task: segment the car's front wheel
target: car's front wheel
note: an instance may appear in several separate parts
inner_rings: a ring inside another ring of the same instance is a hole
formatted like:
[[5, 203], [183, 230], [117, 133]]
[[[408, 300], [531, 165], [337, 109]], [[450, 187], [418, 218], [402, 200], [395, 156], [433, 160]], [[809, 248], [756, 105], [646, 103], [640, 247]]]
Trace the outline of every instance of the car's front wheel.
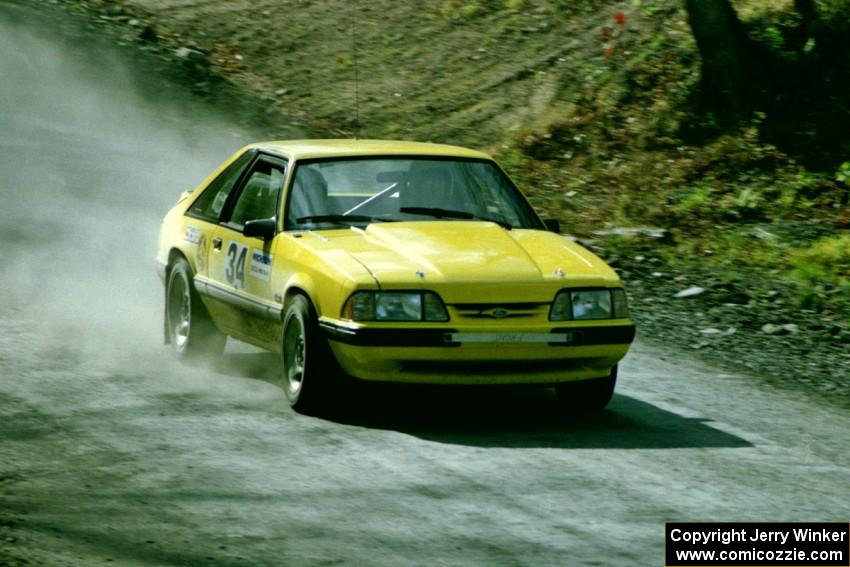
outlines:
[[607, 377], [557, 384], [555, 387], [559, 403], [566, 409], [575, 412], [589, 412], [602, 410], [610, 401], [615, 388], [617, 376], [617, 366], [615, 365]]
[[215, 356], [222, 353], [227, 337], [216, 328], [192, 283], [192, 271], [188, 263], [183, 259], [179, 259], [170, 269], [166, 290], [166, 303], [165, 316], [169, 341], [178, 357], [184, 359], [190, 359], [202, 356]]
[[304, 295], [293, 295], [287, 301], [285, 306], [282, 339], [282, 373], [283, 385], [289, 405], [297, 411], [304, 413], [320, 413], [328, 408], [339, 392], [334, 390], [337, 385], [339, 371], [334, 363], [333, 355], [326, 342], [320, 337], [315, 310]]

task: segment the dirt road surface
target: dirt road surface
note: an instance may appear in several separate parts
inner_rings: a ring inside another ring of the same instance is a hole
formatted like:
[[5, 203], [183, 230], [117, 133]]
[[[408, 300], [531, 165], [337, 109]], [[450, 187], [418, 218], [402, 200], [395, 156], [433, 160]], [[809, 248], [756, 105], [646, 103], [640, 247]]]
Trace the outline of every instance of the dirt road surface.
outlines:
[[549, 391], [384, 390], [363, 396], [350, 413], [333, 422], [291, 413], [273, 382], [275, 358], [232, 343], [223, 361], [208, 369], [178, 365], [161, 342], [161, 290], [152, 262], [159, 218], [183, 188], [194, 185], [239, 145], [255, 135], [161, 78], [146, 63], [55, 25], [43, 14], [0, 0], [0, 247], [0, 565], [660, 565], [663, 561], [663, 522], [679, 520], [850, 520], [850, 418], [845, 410], [767, 387], [758, 377], [724, 374], [678, 354], [639, 343], [622, 366], [620, 388], [608, 410], [594, 417], [561, 416]]

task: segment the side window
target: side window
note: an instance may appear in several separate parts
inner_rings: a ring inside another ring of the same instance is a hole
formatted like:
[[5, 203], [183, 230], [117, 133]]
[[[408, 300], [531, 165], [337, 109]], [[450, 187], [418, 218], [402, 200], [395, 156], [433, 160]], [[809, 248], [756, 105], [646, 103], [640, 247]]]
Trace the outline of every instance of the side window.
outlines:
[[277, 216], [278, 200], [283, 186], [285, 175], [285, 170], [283, 166], [270, 163], [261, 159], [256, 164], [250, 173], [236, 202], [230, 220], [231, 224], [242, 226], [249, 220], [265, 219]]
[[228, 196], [233, 188], [241, 173], [253, 157], [253, 152], [247, 151], [239, 157], [232, 163], [204, 189], [202, 193], [187, 211], [188, 215], [213, 222], [217, 222]]

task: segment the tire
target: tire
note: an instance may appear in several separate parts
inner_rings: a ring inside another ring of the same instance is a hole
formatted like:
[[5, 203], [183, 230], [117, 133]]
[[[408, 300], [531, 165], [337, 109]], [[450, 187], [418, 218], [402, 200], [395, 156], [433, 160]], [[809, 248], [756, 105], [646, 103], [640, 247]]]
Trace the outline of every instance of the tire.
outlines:
[[612, 398], [616, 383], [617, 375], [617, 366], [615, 365], [608, 376], [601, 378], [556, 384], [555, 388], [560, 405], [564, 408], [577, 413], [586, 413], [599, 411], [606, 407]]
[[308, 414], [322, 414], [332, 409], [339, 396], [341, 383], [340, 372], [327, 342], [320, 336], [315, 311], [307, 298], [302, 295], [294, 295], [287, 300], [284, 311], [281, 347], [281, 367], [283, 387], [289, 404], [296, 412]]
[[165, 303], [165, 323], [169, 341], [177, 357], [186, 360], [218, 356], [223, 352], [227, 337], [215, 327], [193, 284], [192, 270], [186, 260], [181, 258], [174, 263], [170, 270], [166, 288]]

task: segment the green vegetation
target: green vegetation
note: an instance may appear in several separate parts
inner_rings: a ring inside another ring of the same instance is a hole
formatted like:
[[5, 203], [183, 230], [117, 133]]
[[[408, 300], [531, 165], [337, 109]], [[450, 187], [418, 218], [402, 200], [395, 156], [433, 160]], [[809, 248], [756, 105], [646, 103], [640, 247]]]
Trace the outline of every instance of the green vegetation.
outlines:
[[[202, 51], [212, 71], [255, 93], [276, 119], [302, 129], [306, 135], [401, 138], [471, 145], [494, 153], [543, 214], [559, 219], [565, 230], [582, 238], [610, 226], [654, 226], [668, 229], [673, 236], [668, 243], [653, 243], [652, 254], [684, 269], [693, 264], [744, 280], [752, 269], [779, 286], [797, 286], [802, 306], [829, 311], [848, 304], [847, 263], [850, 183], [850, 0], [732, 0], [741, 34], [741, 76], [735, 98], [706, 86], [703, 49], [689, 24], [688, 0], [433, 0], [427, 3], [258, 0], [248, 12], [228, 2], [173, 4], [148, 37], [169, 52], [182, 45]], [[75, 0], [116, 13], [117, 4], [137, 13], [149, 4], [140, 0]], [[626, 260], [635, 243], [613, 238], [602, 245]], [[256, 33], [276, 21], [283, 33]], [[699, 0], [700, 9], [725, 0]]]
[[801, 306], [812, 309], [820, 310], [840, 303], [846, 318], [850, 321], [850, 311], [847, 298], [850, 293], [850, 234], [844, 233], [823, 238], [803, 249], [791, 251], [790, 261], [794, 268], [794, 275], [800, 282]]
[[[634, 2], [639, 11], [625, 15], [642, 31], [614, 36], [610, 42], [619, 49], [585, 62], [569, 75], [582, 81], [561, 84], [562, 89], [546, 109], [494, 150], [516, 169], [524, 185], [533, 187], [534, 203], [580, 236], [604, 226], [661, 226], [673, 232], [675, 244], [653, 244], [654, 252], [672, 266], [710, 268], [734, 280], [756, 275], [778, 286], [797, 286], [800, 307], [838, 313], [850, 307], [847, 260], [850, 250], [848, 195], [850, 191], [850, 137], [850, 112], [844, 105], [850, 81], [847, 51], [834, 56], [817, 53], [813, 37], [800, 37], [801, 19], [791, 2], [735, 1], [750, 40], [778, 70], [789, 64], [789, 77], [771, 76], [771, 95], [786, 98], [792, 109], [756, 96], [752, 110], [730, 116], [732, 111], [706, 103], [699, 82], [700, 58], [678, 2]], [[822, 3], [820, 27], [831, 32], [850, 28], [846, 3]], [[806, 72], [822, 71], [828, 82], [800, 83], [798, 63], [813, 67]], [[604, 246], [621, 255], [635, 254], [634, 243], [610, 239]], [[821, 94], [819, 101], [804, 99], [806, 88]], [[576, 192], [571, 199], [560, 198], [555, 192]]]

